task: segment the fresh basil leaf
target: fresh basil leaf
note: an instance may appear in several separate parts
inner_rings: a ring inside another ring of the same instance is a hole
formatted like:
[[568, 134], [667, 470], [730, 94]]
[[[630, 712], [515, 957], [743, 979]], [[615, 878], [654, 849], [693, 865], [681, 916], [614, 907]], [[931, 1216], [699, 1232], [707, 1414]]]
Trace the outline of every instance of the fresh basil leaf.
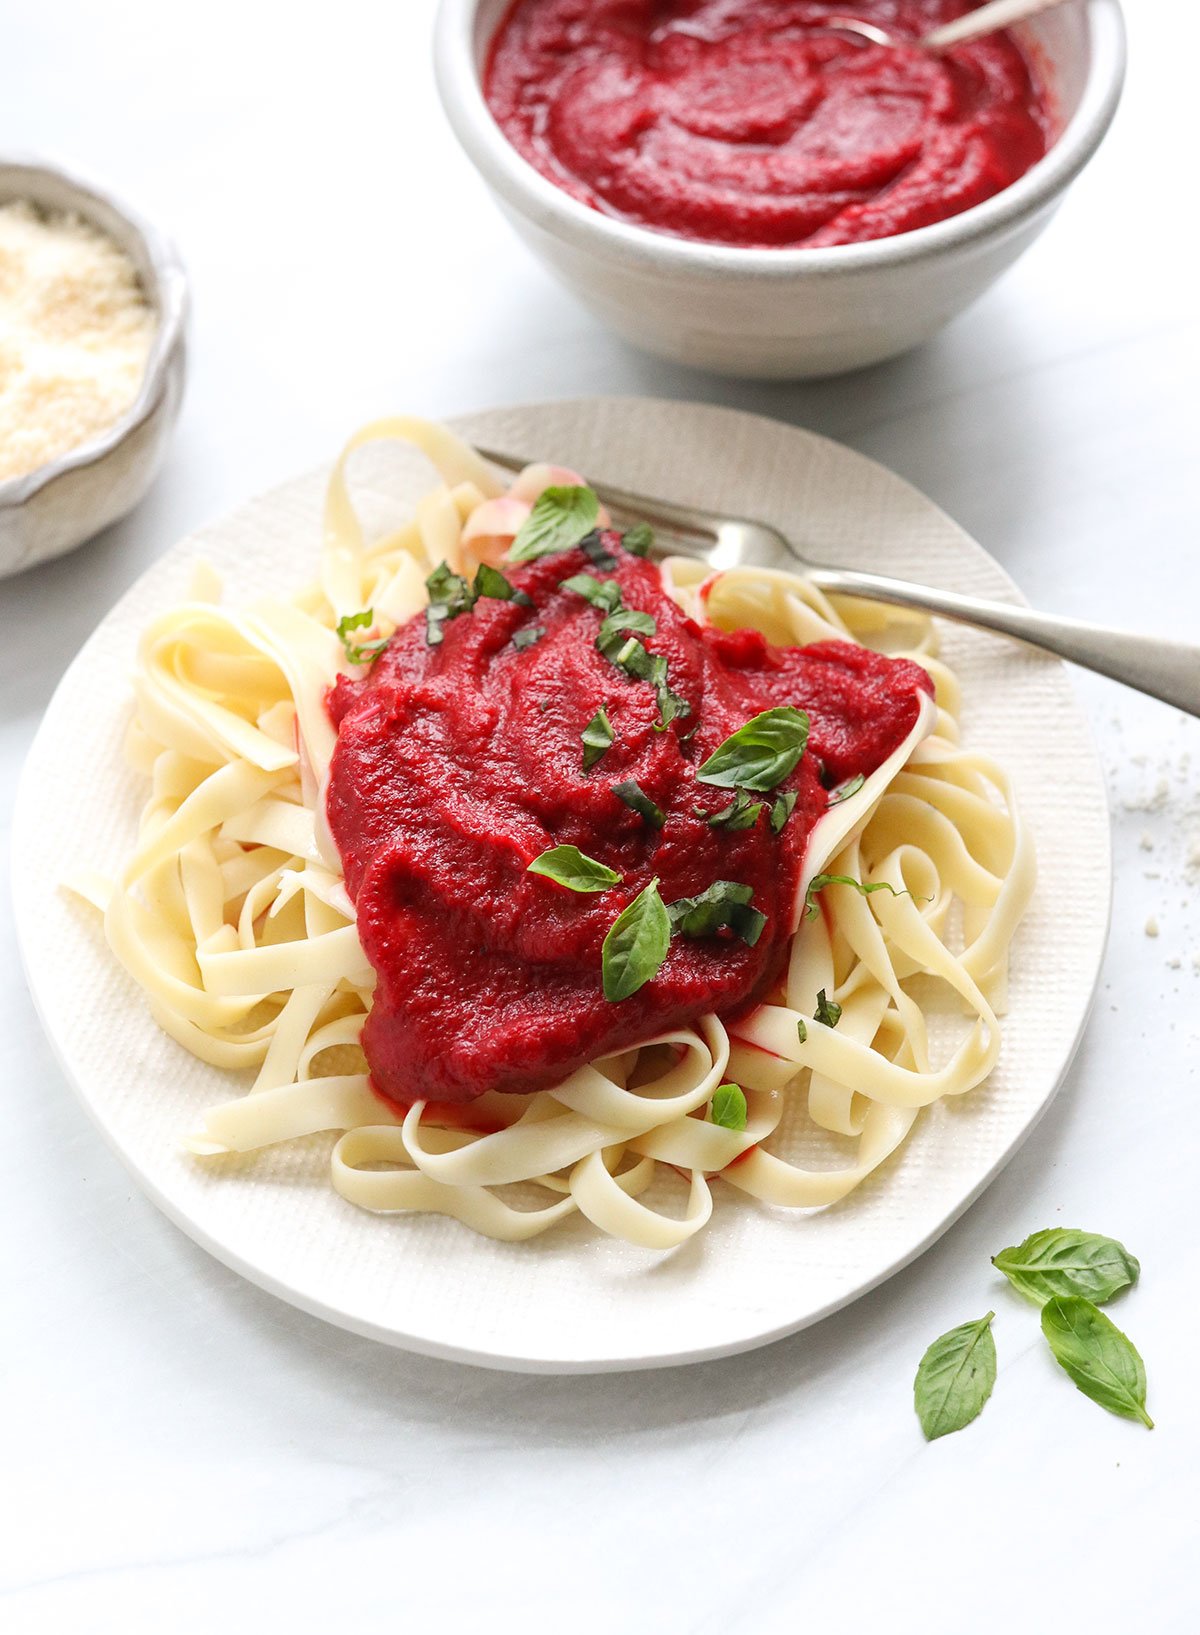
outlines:
[[1056, 1228], [1035, 1232], [1017, 1247], [1003, 1249], [991, 1262], [1021, 1294], [1040, 1305], [1055, 1296], [1081, 1296], [1101, 1306], [1122, 1289], [1138, 1282], [1140, 1263], [1116, 1240], [1076, 1229]]
[[754, 802], [746, 791], [738, 789], [729, 805], [708, 817], [709, 827], [738, 831], [754, 827], [763, 809], [763, 801]]
[[991, 1331], [994, 1312], [988, 1312], [984, 1318], [951, 1329], [934, 1341], [922, 1356], [914, 1382], [914, 1406], [927, 1441], [962, 1429], [977, 1417], [991, 1394], [997, 1370], [995, 1343]]
[[838, 884], [852, 887], [862, 895], [867, 896], [880, 890], [888, 890], [893, 896], [912, 895], [908, 890], [897, 890], [890, 883], [883, 881], [864, 883], [847, 876], [827, 874], [818, 874], [811, 880], [806, 895], [805, 912], [808, 919], [814, 919], [820, 911], [814, 896], [828, 885]]
[[771, 832], [777, 834], [781, 832], [793, 813], [798, 797], [797, 791], [789, 791], [776, 798], [772, 805], [769, 820]]
[[694, 938], [709, 937], [726, 927], [750, 947], [756, 944], [766, 923], [766, 916], [752, 906], [753, 888], [743, 883], [719, 880], [695, 897], [683, 897], [667, 906], [672, 932]]
[[576, 546], [594, 529], [599, 511], [599, 502], [593, 490], [583, 486], [549, 486], [541, 493], [512, 543], [507, 558], [511, 563], [532, 561]]
[[544, 876], [574, 892], [587, 893], [604, 891], [621, 882], [622, 875], [585, 854], [572, 845], [560, 845], [549, 849], [541, 854], [528, 865], [526, 872]]
[[515, 632], [512, 638], [512, 645], [519, 650], [525, 650], [542, 638], [545, 634], [545, 630], [541, 627], [535, 625], [525, 627]]
[[827, 805], [832, 806], [840, 803], [850, 798], [862, 788], [865, 782], [865, 776], [860, 773], [830, 792], [828, 798]]
[[497, 569], [487, 563], [481, 563], [478, 569], [471, 588], [475, 599], [482, 597], [499, 600], [512, 601], [518, 606], [530, 607], [534, 605], [532, 599], [523, 591], [518, 589]]
[[665, 815], [660, 807], [648, 797], [635, 781], [629, 780], [613, 786], [613, 793], [625, 804], [642, 817], [648, 826], [655, 829], [661, 829], [665, 822]]
[[607, 571], [617, 567], [617, 559], [606, 547], [598, 530], [593, 530], [579, 542], [579, 547], [597, 569]]
[[352, 641], [351, 634], [354, 630], [371, 628], [375, 621], [373, 609], [367, 609], [357, 613], [343, 616], [337, 624], [336, 632], [343, 646], [348, 662], [355, 664], [369, 663], [387, 644], [386, 639], [360, 644]]
[[563, 588], [572, 591], [581, 596], [593, 606], [607, 613], [613, 613], [621, 604], [621, 586], [617, 580], [600, 581], [590, 574], [582, 573], [565, 578], [561, 583]]
[[842, 1007], [838, 1003], [827, 998], [826, 991], [823, 987], [819, 992], [816, 1009], [814, 1013], [814, 1020], [832, 1028], [836, 1027], [842, 1017]]
[[744, 1131], [747, 1125], [748, 1111], [746, 1098], [741, 1088], [736, 1083], [727, 1083], [719, 1086], [714, 1093], [711, 1102], [711, 1120], [714, 1124], [736, 1131]]
[[1042, 1307], [1041, 1326], [1056, 1360], [1081, 1392], [1115, 1415], [1138, 1420], [1150, 1430], [1154, 1425], [1146, 1410], [1146, 1379], [1143, 1361], [1130, 1340], [1092, 1302], [1080, 1296], [1054, 1296]]
[[702, 764], [697, 771], [698, 781], [721, 787], [742, 787], [761, 792], [772, 790], [792, 772], [804, 753], [809, 732], [809, 718], [804, 711], [791, 706], [771, 708], [755, 716], [724, 741]]
[[640, 610], [633, 610], [619, 607], [602, 620], [597, 644], [620, 632], [634, 632], [640, 635], [652, 636], [656, 632], [657, 622], [654, 616]]
[[611, 746], [614, 740], [614, 734], [605, 710], [601, 707], [581, 732], [581, 740], [584, 747], [583, 760], [583, 771], [588, 771], [598, 762]]
[[667, 956], [670, 940], [670, 924], [658, 888], [657, 877], [635, 897], [616, 919], [606, 935], [602, 947], [602, 979], [605, 998], [611, 1002], [618, 1002], [629, 997], [657, 974]]
[[798, 1017], [797, 1022], [797, 1028], [798, 1042], [802, 1045], [806, 1043], [808, 1035], [807, 1026], [804, 1019]]
[[645, 557], [653, 545], [654, 539], [653, 531], [647, 523], [640, 522], [626, 531], [622, 537], [622, 544], [626, 550], [640, 557]]

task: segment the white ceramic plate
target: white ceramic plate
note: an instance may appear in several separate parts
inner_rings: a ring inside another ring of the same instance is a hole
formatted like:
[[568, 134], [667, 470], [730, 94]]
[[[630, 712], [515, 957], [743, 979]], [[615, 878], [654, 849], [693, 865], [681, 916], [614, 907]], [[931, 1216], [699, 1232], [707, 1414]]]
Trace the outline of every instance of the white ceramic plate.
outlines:
[[[1041, 886], [1017, 941], [1003, 1054], [991, 1081], [969, 1096], [928, 1110], [901, 1153], [838, 1207], [802, 1215], [770, 1209], [718, 1185], [712, 1225], [678, 1252], [662, 1257], [602, 1238], [580, 1217], [527, 1245], [492, 1244], [446, 1218], [369, 1216], [337, 1197], [327, 1181], [329, 1137], [213, 1165], [194, 1160], [178, 1144], [205, 1105], [228, 1098], [230, 1077], [194, 1060], [155, 1027], [133, 985], [109, 954], [95, 916], [53, 883], [70, 867], [116, 868], [130, 846], [142, 790], [124, 769], [119, 748], [130, 705], [128, 678], [138, 632], [155, 612], [187, 593], [191, 563], [203, 556], [225, 576], [229, 601], [302, 582], [317, 557], [324, 473], [290, 483], [172, 549], [108, 615], [64, 677], [35, 740], [21, 785], [13, 837], [15, 908], [33, 995], [67, 1075], [109, 1142], [164, 1213], [222, 1261], [282, 1298], [356, 1332], [437, 1356], [532, 1372], [582, 1372], [671, 1365], [740, 1351], [804, 1327], [876, 1285], [931, 1244], [992, 1179], [1045, 1109], [1070, 1060], [1088, 1011], [1104, 946], [1111, 883], [1106, 798], [1088, 732], [1061, 666], [992, 638], [947, 627], [944, 650], [964, 680], [964, 736], [1008, 765], [1038, 846]], [[864, 457], [804, 431], [724, 409], [641, 400], [596, 399], [498, 410], [460, 423], [467, 435], [669, 498], [760, 515], [791, 531], [814, 556], [1011, 600], [1018, 594], [1000, 567], [924, 496]], [[407, 451], [380, 447], [357, 456], [357, 489], [370, 526], [394, 522], [431, 481], [421, 459]]]

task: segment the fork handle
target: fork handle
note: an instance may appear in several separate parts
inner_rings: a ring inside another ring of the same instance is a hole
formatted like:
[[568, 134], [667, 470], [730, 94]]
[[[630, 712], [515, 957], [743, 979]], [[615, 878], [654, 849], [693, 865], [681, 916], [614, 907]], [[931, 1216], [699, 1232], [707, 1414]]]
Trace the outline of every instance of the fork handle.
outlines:
[[1135, 688], [1192, 715], [1200, 717], [1200, 646], [1130, 633], [1025, 608], [855, 571], [812, 568], [805, 575], [823, 592], [913, 608], [1010, 637]]

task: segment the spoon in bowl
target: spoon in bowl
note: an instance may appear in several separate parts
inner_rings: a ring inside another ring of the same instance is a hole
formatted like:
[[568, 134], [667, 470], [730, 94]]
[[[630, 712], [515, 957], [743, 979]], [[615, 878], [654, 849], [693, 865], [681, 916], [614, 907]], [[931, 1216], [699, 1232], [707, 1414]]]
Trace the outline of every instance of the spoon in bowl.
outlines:
[[898, 35], [876, 25], [847, 16], [832, 16], [824, 20], [821, 26], [826, 29], [852, 33], [874, 44], [893, 47], [903, 47], [939, 51], [965, 42], [983, 34], [1007, 27], [1063, 3], [1063, 0], [990, 0], [986, 4], [949, 23], [942, 25], [919, 38]]

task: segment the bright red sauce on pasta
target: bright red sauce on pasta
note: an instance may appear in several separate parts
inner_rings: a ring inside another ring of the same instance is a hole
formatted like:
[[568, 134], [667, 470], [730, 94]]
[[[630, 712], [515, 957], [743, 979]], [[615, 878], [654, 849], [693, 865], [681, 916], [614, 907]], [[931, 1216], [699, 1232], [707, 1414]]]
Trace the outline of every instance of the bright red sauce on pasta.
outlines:
[[[577, 549], [504, 571], [536, 606], [487, 599], [445, 625], [442, 645], [429, 646], [421, 616], [398, 631], [365, 680], [339, 680], [328, 701], [338, 732], [326, 805], [364, 945], [379, 980], [362, 1039], [376, 1089], [396, 1102], [468, 1100], [489, 1089], [528, 1092], [554, 1084], [589, 1060], [706, 1014], [737, 1015], [764, 997], [784, 961], [808, 834], [828, 805], [828, 787], [877, 768], [913, 729], [929, 679], [919, 667], [840, 642], [777, 649], [748, 629], [726, 634], [687, 619], [663, 589], [658, 568], [626, 551], [614, 532], [601, 537], [617, 563], [604, 570]], [[659, 974], [628, 999], [609, 1003], [601, 987], [601, 944], [617, 914], [657, 875], [664, 902], [699, 894], [719, 879], [749, 884], [767, 924], [754, 948], [725, 931], [698, 940], [676, 936]], [[793, 816], [779, 834], [770, 833], [765, 810], [754, 828], [730, 832], [705, 821], [730, 802], [733, 792], [696, 782], [696, 766], [754, 714], [783, 703], [802, 706], [812, 717], [808, 749], [780, 789], [798, 794]], [[663, 730], [651, 684], [628, 678], [594, 645], [602, 614], [560, 581], [580, 572], [620, 582], [624, 606], [654, 615], [658, 630], [643, 645], [668, 659], [669, 685], [692, 709]], [[623, 875], [620, 886], [584, 896], [526, 870], [541, 852], [568, 843]], [[590, 772], [582, 771], [581, 731], [603, 705], [616, 740]], [[656, 830], [612, 792], [630, 778], [666, 813]], [[516, 648], [513, 634], [534, 624], [545, 632], [532, 646]]]
[[1045, 153], [1049, 126], [1047, 99], [1013, 35], [999, 32], [940, 55], [878, 46], [821, 29], [822, 20], [840, 11], [914, 38], [970, 9], [968, 0], [859, 0], [852, 5], [804, 0], [515, 0], [493, 39], [485, 77], [486, 96], [495, 118], [517, 151], [555, 184], [595, 209], [678, 236], [746, 247], [789, 247], [845, 244], [899, 234], [955, 215], [1008, 187]]

